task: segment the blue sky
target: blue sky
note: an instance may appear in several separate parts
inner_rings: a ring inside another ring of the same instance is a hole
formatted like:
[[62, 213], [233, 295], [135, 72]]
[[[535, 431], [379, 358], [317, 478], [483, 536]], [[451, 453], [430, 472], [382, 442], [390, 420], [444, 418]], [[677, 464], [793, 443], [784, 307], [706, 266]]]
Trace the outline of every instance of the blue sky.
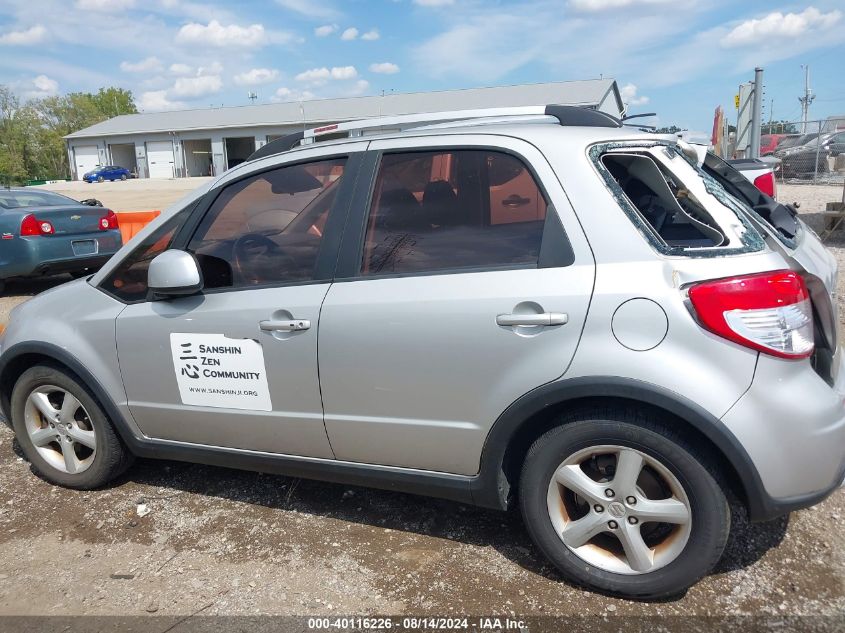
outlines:
[[231, 2], [167, 0], [0, 0], [0, 82], [10, 85], [24, 98], [116, 85], [133, 90], [139, 108], [145, 111], [248, 104], [247, 92], [255, 92], [263, 102], [498, 85], [604, 77], [617, 79], [632, 112], [657, 111], [660, 123], [709, 131], [715, 106], [722, 104], [733, 119], [733, 97], [739, 83], [752, 78], [755, 65], [765, 67], [765, 118], [773, 104], [774, 118], [798, 119], [803, 79], [801, 64], [810, 64], [815, 98], [810, 117], [845, 113], [845, 0], [821, 0], [790, 2], [746, 0], [534, 0], [482, 2], [474, 0], [277, 0]]

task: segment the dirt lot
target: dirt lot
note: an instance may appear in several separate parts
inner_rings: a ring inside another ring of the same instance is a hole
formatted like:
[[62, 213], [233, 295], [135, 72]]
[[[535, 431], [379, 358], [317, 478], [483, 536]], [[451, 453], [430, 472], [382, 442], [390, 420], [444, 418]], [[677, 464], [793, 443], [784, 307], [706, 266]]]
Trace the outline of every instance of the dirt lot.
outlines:
[[[54, 487], [32, 475], [7, 429], [0, 424], [0, 614], [81, 614], [114, 615], [414, 613], [610, 616], [633, 615], [701, 615], [840, 616], [845, 610], [845, 491], [839, 491], [823, 504], [774, 522], [750, 526], [738, 515], [728, 550], [717, 571], [678, 599], [649, 604], [627, 602], [581, 591], [563, 582], [534, 549], [517, 516], [413, 496], [187, 464], [141, 461], [109, 489], [84, 493]], [[842, 191], [780, 187], [782, 199], [803, 199], [802, 210], [815, 225], [822, 204]], [[0, 299], [0, 319], [4, 319], [11, 305], [62, 279], [9, 285], [10, 296]], [[109, 185], [97, 185], [98, 197], [115, 209], [129, 202], [118, 196], [108, 201]], [[845, 265], [845, 241], [840, 237], [829, 245]], [[138, 503], [145, 503], [152, 512], [138, 517]], [[114, 184], [114, 188], [138, 185], [140, 196], [143, 182]], [[837, 622], [825, 619], [833, 631]]]
[[38, 188], [54, 191], [78, 200], [89, 198], [97, 198], [107, 207], [115, 211], [133, 211], [162, 210], [188, 193], [211, 179], [204, 177], [166, 180], [140, 179], [89, 184], [81, 181], [64, 182], [39, 186]]

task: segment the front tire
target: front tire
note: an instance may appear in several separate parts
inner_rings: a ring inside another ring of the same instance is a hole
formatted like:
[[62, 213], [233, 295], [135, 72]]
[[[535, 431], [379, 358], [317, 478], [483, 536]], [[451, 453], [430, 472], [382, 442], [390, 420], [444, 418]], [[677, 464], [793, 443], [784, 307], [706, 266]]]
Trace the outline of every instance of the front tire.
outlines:
[[104, 182], [104, 178], [102, 176], [98, 176], [100, 177], [97, 177], [97, 182], [100, 183]]
[[523, 518], [536, 545], [569, 581], [609, 594], [638, 599], [655, 599], [679, 594], [713, 569], [722, 555], [730, 530], [730, 512], [726, 497], [713, 475], [708, 471], [704, 457], [663, 421], [632, 411], [618, 410], [610, 411], [583, 411], [561, 420], [562, 424], [538, 438], [527, 454], [520, 479], [520, 496]]
[[103, 486], [126, 470], [134, 458], [122, 444], [98, 402], [76, 376], [65, 370], [49, 365], [37, 365], [24, 372], [15, 384], [11, 400], [11, 422], [20, 446], [35, 471], [50, 482], [74, 489], [91, 489]]

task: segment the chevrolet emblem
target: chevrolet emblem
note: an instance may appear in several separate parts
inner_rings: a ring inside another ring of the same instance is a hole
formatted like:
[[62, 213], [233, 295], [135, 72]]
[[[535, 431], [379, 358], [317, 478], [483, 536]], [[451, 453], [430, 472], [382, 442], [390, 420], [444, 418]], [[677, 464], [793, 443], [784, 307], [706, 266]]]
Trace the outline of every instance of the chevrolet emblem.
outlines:
[[71, 218], [69, 219], [73, 220], [77, 220], [81, 219], [81, 216], [79, 215], [73, 215], [69, 217]]

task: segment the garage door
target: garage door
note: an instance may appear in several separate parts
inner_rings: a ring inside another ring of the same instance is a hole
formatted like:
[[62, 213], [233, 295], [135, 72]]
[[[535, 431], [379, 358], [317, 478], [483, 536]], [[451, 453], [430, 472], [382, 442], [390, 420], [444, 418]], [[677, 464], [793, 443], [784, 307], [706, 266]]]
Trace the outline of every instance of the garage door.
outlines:
[[169, 141], [147, 142], [147, 156], [150, 178], [174, 178], [174, 159], [172, 143]]
[[76, 171], [76, 177], [81, 180], [83, 175], [87, 172], [92, 170], [99, 165], [99, 156], [97, 146], [79, 146], [74, 148], [74, 156]]

